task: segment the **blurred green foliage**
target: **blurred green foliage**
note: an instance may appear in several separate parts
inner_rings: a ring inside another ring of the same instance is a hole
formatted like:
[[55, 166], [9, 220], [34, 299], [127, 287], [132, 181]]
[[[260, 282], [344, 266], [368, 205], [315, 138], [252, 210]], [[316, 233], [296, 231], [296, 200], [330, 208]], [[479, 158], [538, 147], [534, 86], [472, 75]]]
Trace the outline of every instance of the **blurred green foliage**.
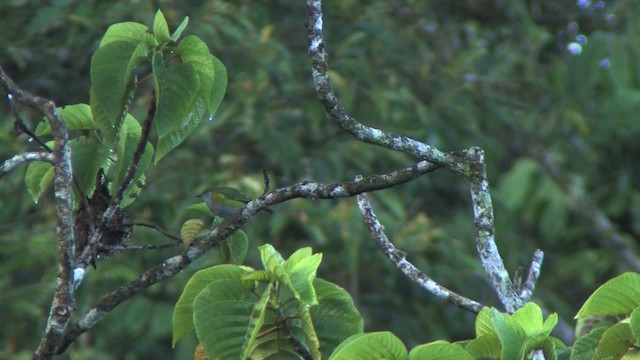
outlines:
[[[350, 0], [324, 4], [326, 39], [333, 83], [348, 112], [363, 123], [416, 138], [450, 152], [478, 144], [485, 150], [495, 207], [497, 243], [509, 269], [527, 265], [534, 250], [540, 247], [547, 254], [534, 300], [570, 323], [587, 295], [607, 279], [629, 269], [593, 232], [593, 225], [578, 217], [565, 191], [567, 184], [556, 184], [533, 155], [541, 147], [570, 175], [571, 187], [591, 198], [626, 236], [636, 253], [640, 228], [640, 195], [639, 190], [640, 86], [639, 47], [640, 7], [635, 1], [596, 2], [580, 10], [575, 1], [557, 2], [542, 1]], [[148, 173], [146, 187], [137, 202], [127, 208], [133, 220], [154, 223], [176, 234], [201, 188], [211, 184], [234, 186], [255, 197], [262, 191], [261, 168], [269, 169], [274, 187], [305, 180], [332, 182], [398, 169], [416, 160], [355, 141], [327, 120], [313, 90], [304, 32], [305, 8], [301, 1], [286, 0], [198, 1], [11, 0], [0, 3], [0, 63], [19, 85], [60, 105], [88, 101], [90, 57], [104, 31], [112, 23], [129, 20], [150, 24], [157, 8], [161, 7], [172, 29], [186, 16], [190, 16], [189, 31], [201, 37], [229, 70], [229, 88], [213, 122], [209, 122]], [[286, 256], [304, 245], [326, 254], [318, 275], [341, 285], [351, 293], [365, 319], [365, 331], [391, 330], [411, 346], [436, 339], [456, 340], [473, 337], [474, 316], [433, 298], [401, 276], [370, 240], [352, 201], [296, 200], [274, 207], [275, 214], [258, 216], [244, 228], [251, 242], [249, 262], [257, 263], [256, 245], [269, 242]], [[469, 194], [463, 180], [441, 170], [408, 184], [372, 194], [373, 205], [389, 236], [421, 270], [449, 288], [489, 305], [499, 305], [476, 258]], [[56, 273], [55, 217], [50, 194], [34, 205], [30, 200], [23, 182], [25, 167], [3, 177], [0, 189], [0, 322], [0, 358], [29, 359], [42, 333]], [[158, 284], [118, 308], [74, 345], [63, 358], [123, 359], [191, 358], [195, 340], [185, 341], [171, 350], [171, 311], [187, 278], [197, 269], [213, 264], [214, 256], [198, 262], [176, 278]], [[127, 252], [99, 264], [78, 291], [78, 314], [82, 314], [105, 294], [176, 251], [171, 249], [152, 252]], [[24, 135], [13, 137], [13, 118], [6, 100], [0, 103], [0, 159], [34, 148]], [[155, 231], [135, 228], [134, 239], [138, 244], [164, 241]], [[581, 34], [588, 40], [579, 55], [571, 55], [565, 48]], [[34, 128], [42, 115], [21, 108], [23, 119]], [[132, 109], [137, 118], [145, 118], [144, 96]]]

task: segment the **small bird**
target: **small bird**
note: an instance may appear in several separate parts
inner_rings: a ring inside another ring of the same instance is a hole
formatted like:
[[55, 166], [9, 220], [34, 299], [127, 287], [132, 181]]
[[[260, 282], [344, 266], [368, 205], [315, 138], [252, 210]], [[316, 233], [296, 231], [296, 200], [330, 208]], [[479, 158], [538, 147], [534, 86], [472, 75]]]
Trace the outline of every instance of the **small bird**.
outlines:
[[[236, 189], [229, 187], [212, 187], [214, 188], [205, 189], [199, 196], [205, 203], [211, 212], [225, 219], [232, 217], [249, 202], [252, 200]], [[262, 209], [267, 212], [272, 213], [273, 211], [268, 208]]]

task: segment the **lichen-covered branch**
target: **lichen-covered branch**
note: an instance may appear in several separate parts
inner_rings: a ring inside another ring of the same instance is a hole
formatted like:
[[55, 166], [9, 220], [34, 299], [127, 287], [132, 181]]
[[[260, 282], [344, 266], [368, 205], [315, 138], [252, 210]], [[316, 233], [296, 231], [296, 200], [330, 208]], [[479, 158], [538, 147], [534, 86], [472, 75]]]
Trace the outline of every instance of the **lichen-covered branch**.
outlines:
[[472, 148], [464, 152], [470, 164], [468, 179], [472, 201], [476, 234], [476, 247], [486, 274], [507, 312], [513, 313], [524, 304], [512, 282], [501, 258], [495, 240], [493, 208], [484, 162], [484, 152], [479, 148]]
[[379, 222], [369, 203], [368, 198], [365, 194], [361, 194], [356, 197], [358, 206], [364, 221], [367, 225], [372, 236], [381, 250], [395, 265], [404, 275], [430, 293], [455, 305], [477, 314], [485, 305], [467, 298], [452, 291], [442, 286], [422, 272], [406, 259], [406, 254], [396, 248], [389, 240], [384, 232], [383, 227]]
[[443, 152], [432, 146], [410, 138], [364, 125], [348, 115], [334, 93], [329, 79], [326, 46], [322, 37], [323, 25], [321, 0], [307, 0], [307, 30], [308, 50], [312, 63], [312, 74], [317, 93], [328, 117], [341, 128], [359, 140], [379, 146], [413, 155], [419, 159], [428, 161], [436, 166], [445, 168], [463, 177], [469, 183], [474, 212], [474, 221], [476, 229], [476, 246], [487, 277], [507, 311], [513, 312], [523, 305], [519, 292], [513, 284], [505, 267], [495, 242], [493, 210], [482, 150], [474, 147], [460, 152]]
[[57, 227], [56, 231], [59, 245], [58, 256], [58, 272], [55, 291], [53, 297], [44, 335], [34, 355], [33, 359], [47, 359], [51, 357], [68, 324], [75, 307], [73, 292], [72, 264], [74, 255], [74, 228], [71, 187], [72, 183], [71, 149], [69, 145], [68, 133], [64, 122], [52, 101], [31, 94], [18, 87], [0, 66], [0, 83], [7, 93], [11, 95], [13, 100], [24, 104], [42, 112], [48, 120], [51, 127], [55, 145], [52, 155], [54, 166], [54, 192], [56, 207]]
[[0, 166], [0, 178], [10, 172], [18, 166], [27, 163], [35, 161], [39, 161], [51, 163], [55, 163], [55, 157], [53, 154], [45, 152], [28, 152], [16, 155], [11, 158], [4, 161]]
[[522, 284], [522, 288], [520, 290], [520, 297], [524, 302], [528, 302], [532, 298], [535, 288], [537, 282], [540, 275], [541, 271], [542, 262], [544, 257], [544, 253], [540, 250], [535, 250], [526, 281]]

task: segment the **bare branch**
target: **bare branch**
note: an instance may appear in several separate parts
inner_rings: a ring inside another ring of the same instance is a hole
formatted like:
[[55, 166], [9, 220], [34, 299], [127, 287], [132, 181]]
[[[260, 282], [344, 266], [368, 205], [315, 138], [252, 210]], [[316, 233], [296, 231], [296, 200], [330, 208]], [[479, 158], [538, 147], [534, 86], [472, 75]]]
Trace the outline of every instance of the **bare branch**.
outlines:
[[396, 248], [389, 240], [383, 230], [383, 226], [379, 222], [369, 203], [368, 198], [366, 194], [361, 194], [356, 197], [358, 206], [364, 221], [367, 225], [372, 236], [381, 250], [395, 265], [404, 275], [430, 293], [457, 306], [477, 314], [485, 305], [458, 294], [442, 286], [422, 272], [406, 259], [406, 254]]
[[9, 159], [5, 160], [0, 166], [0, 177], [4, 176], [10, 172], [18, 166], [23, 164], [35, 161], [40, 161], [55, 164], [55, 157], [53, 154], [44, 152], [28, 152], [26, 153], [18, 154]]

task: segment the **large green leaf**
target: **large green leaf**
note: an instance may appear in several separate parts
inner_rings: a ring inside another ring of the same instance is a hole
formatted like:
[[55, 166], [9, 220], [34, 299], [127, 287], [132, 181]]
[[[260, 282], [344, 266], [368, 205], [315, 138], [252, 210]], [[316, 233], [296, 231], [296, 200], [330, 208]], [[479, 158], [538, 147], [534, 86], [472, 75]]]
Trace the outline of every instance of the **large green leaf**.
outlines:
[[622, 321], [605, 330], [596, 349], [597, 359], [607, 359], [611, 358], [615, 359], [619, 359], [636, 343], [636, 339], [633, 335], [631, 327], [627, 321]]
[[199, 97], [197, 97], [190, 111], [179, 125], [167, 135], [159, 139], [156, 150], [155, 163], [156, 163], [163, 157], [182, 142], [197, 129], [202, 122], [205, 109], [203, 100]]
[[399, 338], [390, 332], [377, 332], [375, 333], [370, 333], [354, 335], [346, 340], [339, 346], [335, 350], [329, 358], [331, 360], [376, 360], [380, 359], [393, 360], [404, 360], [408, 357], [406, 348]]
[[183, 336], [194, 329], [193, 320], [193, 302], [197, 295], [205, 288], [214, 281], [223, 280], [240, 280], [244, 274], [253, 270], [249, 268], [241, 266], [225, 264], [216, 266], [196, 272], [187, 283], [179, 299], [176, 304], [173, 315], [173, 346]]
[[[127, 173], [141, 137], [141, 127], [135, 118], [127, 114], [120, 129], [120, 133], [118, 137], [118, 143], [115, 163], [112, 181], [112, 191], [117, 191], [122, 184], [122, 181]], [[147, 142], [132, 182], [134, 184], [142, 176], [149, 165], [153, 157], [153, 146]]]
[[351, 297], [347, 291], [337, 285], [322, 279], [316, 278], [314, 282], [315, 291], [318, 299], [318, 306], [314, 306], [309, 309], [315, 330], [317, 335], [320, 340], [320, 347], [321, 353], [327, 355], [331, 354], [340, 343], [350, 336], [362, 333], [363, 329], [363, 320]]
[[409, 354], [409, 359], [412, 360], [430, 359], [447, 360], [473, 360], [474, 358], [472, 355], [459, 345], [453, 344], [443, 340], [439, 340], [433, 342], [415, 347]]
[[156, 93], [156, 115], [154, 121], [154, 126], [158, 135], [159, 141], [156, 151], [155, 164], [167, 153], [183, 141], [201, 122], [204, 114], [205, 106], [204, 102], [196, 96], [200, 87], [200, 82], [196, 71], [191, 65], [183, 63], [165, 67], [161, 52], [155, 52], [153, 56], [153, 69]]
[[[91, 106], [96, 123], [106, 135], [117, 131], [126, 112], [126, 101], [130, 96], [128, 88], [132, 86], [131, 77], [133, 70], [141, 64], [147, 57], [147, 47], [143, 44], [137, 45], [123, 41], [113, 41], [99, 48], [93, 56], [91, 62], [91, 75], [92, 89]], [[106, 141], [114, 140], [110, 138]]]
[[179, 44], [176, 49], [183, 62], [192, 65], [197, 72], [200, 80], [201, 87], [198, 96], [202, 97], [206, 105], [206, 115], [210, 117], [215, 113], [225, 93], [227, 84], [227, 74], [226, 69], [220, 60], [210, 53], [206, 44], [198, 37], [191, 35], [184, 38]]
[[612, 315], [629, 314], [640, 306], [640, 274], [636, 273], [628, 272], [608, 281], [597, 289], [588, 299], [579, 311], [575, 318], [580, 318], [598, 315]]
[[[59, 114], [63, 119], [68, 131], [78, 130], [95, 129], [96, 125], [93, 119], [90, 106], [87, 104], [80, 104], [68, 105], [62, 108], [58, 108]], [[48, 121], [44, 121], [39, 123], [35, 131], [36, 136], [42, 136], [51, 134], [51, 128]]]
[[255, 319], [251, 316], [255, 305], [258, 300], [253, 292], [244, 287], [239, 280], [216, 280], [197, 295], [193, 304], [193, 310], [194, 326], [199, 340], [203, 345], [209, 359], [241, 359], [247, 342], [247, 330]]
[[598, 326], [592, 330], [587, 334], [578, 338], [573, 345], [571, 356], [571, 360], [590, 360], [594, 358], [596, 353], [595, 350], [602, 336], [608, 327], [609, 326]]

